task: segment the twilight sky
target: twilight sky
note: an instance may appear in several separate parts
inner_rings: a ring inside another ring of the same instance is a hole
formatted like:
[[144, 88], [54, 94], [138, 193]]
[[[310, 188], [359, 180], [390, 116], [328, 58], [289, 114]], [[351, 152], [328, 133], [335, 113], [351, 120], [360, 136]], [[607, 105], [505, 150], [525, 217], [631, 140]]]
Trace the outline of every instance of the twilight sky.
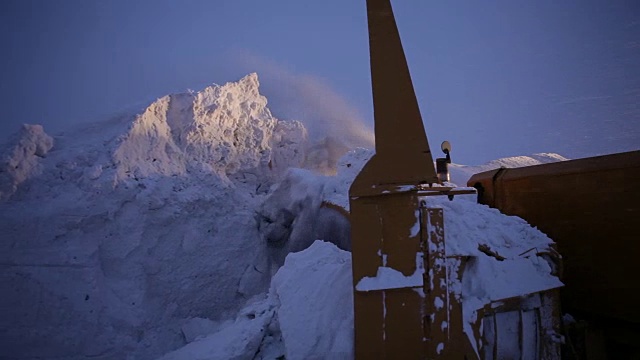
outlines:
[[[0, 123], [0, 143], [22, 123], [41, 123], [53, 135], [75, 124], [103, 119], [123, 109], [141, 105], [169, 93], [202, 88], [210, 84], [236, 80], [250, 72], [257, 72], [274, 116], [283, 119], [300, 119], [313, 127], [322, 122], [361, 121], [371, 126], [373, 121], [369, 71], [365, 0], [286, 1], [234, 0], [4, 0], [0, 2], [0, 100], [3, 111]], [[454, 163], [476, 164], [500, 157], [554, 151], [571, 158], [640, 149], [640, 3], [636, 0], [540, 0], [452, 1], [394, 0], [393, 5], [430, 142], [434, 148], [444, 139], [452, 142]]]

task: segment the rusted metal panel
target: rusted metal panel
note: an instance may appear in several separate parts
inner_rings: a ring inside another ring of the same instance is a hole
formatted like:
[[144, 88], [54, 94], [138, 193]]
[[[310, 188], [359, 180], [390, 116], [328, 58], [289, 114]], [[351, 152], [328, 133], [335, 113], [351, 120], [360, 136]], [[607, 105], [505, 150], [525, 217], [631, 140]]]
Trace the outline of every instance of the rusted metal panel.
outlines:
[[423, 331], [424, 323], [423, 313], [424, 305], [424, 299], [417, 290], [420, 288], [403, 288], [384, 291], [386, 313], [385, 322], [385, 358], [392, 359], [400, 356], [405, 359], [425, 359], [425, 354], [424, 335]]
[[[445, 253], [444, 222], [442, 209], [430, 209], [426, 207], [426, 201], [423, 201], [421, 210], [422, 217], [423, 248], [426, 268], [424, 287], [426, 308], [425, 321], [425, 336], [428, 343], [428, 358], [436, 358], [451, 346], [448, 342], [448, 323], [450, 320], [448, 314], [448, 297], [447, 271]], [[444, 329], [441, 324], [447, 324]]]
[[386, 255], [386, 266], [390, 267], [399, 271], [407, 277], [415, 273], [417, 265], [423, 266], [417, 262], [417, 256], [422, 257], [419, 230], [419, 206], [417, 196], [411, 193], [404, 193], [392, 196], [384, 196], [376, 197], [379, 205], [379, 212], [383, 219], [382, 236], [382, 253]]
[[[461, 358], [474, 359], [475, 354], [471, 348], [467, 346], [468, 340], [464, 334], [461, 300], [461, 294], [455, 293], [456, 289], [451, 286], [449, 279], [454, 277], [460, 280], [462, 272], [458, 272], [459, 262], [450, 268], [445, 249], [445, 239], [444, 216], [443, 210], [439, 208], [427, 208], [427, 199], [422, 197], [421, 208], [422, 238], [426, 272], [424, 278], [425, 328], [426, 352], [427, 358], [433, 359], [437, 358], [450, 359]], [[460, 259], [451, 259], [454, 263]]]
[[422, 263], [417, 261], [417, 256], [422, 257], [419, 232], [411, 233], [418, 222], [418, 206], [417, 197], [411, 193], [403, 193], [394, 196], [360, 197], [351, 199], [352, 262], [353, 266], [355, 323], [355, 350], [356, 358], [391, 358], [400, 350], [410, 358], [420, 358], [424, 352], [423, 339], [423, 299], [415, 289], [422, 290], [422, 284], [398, 289], [384, 288], [358, 292], [358, 283], [366, 277], [376, 278], [379, 267], [391, 268], [408, 277], [418, 271], [423, 271]]
[[384, 291], [357, 292], [357, 290], [354, 294], [354, 353], [356, 359], [379, 359], [390, 358], [386, 355], [385, 348], [385, 325], [384, 321], [385, 315], [385, 306]]
[[372, 277], [376, 275], [378, 267], [382, 265], [381, 251], [382, 245], [382, 218], [377, 205], [374, 199], [364, 198], [359, 198], [350, 200], [351, 218], [352, 257], [353, 269], [353, 274], [354, 284], [356, 280], [367, 276]]
[[[404, 192], [399, 194], [351, 198], [351, 208], [354, 287], [355, 327], [355, 358], [395, 358], [400, 354], [406, 359], [439, 358], [477, 358], [463, 330], [460, 287], [449, 286], [454, 279], [460, 281], [463, 269], [461, 257], [446, 258], [443, 209], [431, 209], [427, 207], [428, 197], [417, 196], [417, 192]], [[375, 278], [380, 267], [392, 268], [407, 277], [419, 273], [423, 281], [399, 288], [387, 287], [359, 290], [359, 283], [366, 278]]]
[[558, 250], [563, 256], [563, 282], [567, 285], [562, 291], [563, 308], [567, 311], [620, 320], [627, 322], [640, 323], [640, 283], [636, 278], [640, 271], [640, 228], [637, 224], [640, 214], [640, 151], [630, 152], [513, 169], [505, 169], [477, 174], [468, 181], [468, 185], [482, 187], [479, 191], [479, 202], [498, 208], [505, 214], [520, 216], [547, 234], [557, 243]]

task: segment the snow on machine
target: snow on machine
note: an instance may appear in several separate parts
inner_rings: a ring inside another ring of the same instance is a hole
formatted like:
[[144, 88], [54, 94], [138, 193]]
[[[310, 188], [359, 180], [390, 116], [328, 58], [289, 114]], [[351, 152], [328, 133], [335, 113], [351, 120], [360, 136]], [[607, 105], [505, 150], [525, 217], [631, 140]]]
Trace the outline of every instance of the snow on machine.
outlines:
[[[447, 182], [446, 168], [451, 145], [443, 144], [447, 159], [438, 160], [438, 171], [436, 171], [391, 6], [390, 0], [367, 0], [371, 72], [375, 123], [375, 154], [364, 166], [350, 187], [349, 196], [354, 302], [355, 358], [360, 359], [378, 358], [505, 359], [555, 359], [560, 357], [560, 326], [558, 288], [563, 285], [558, 281], [543, 283], [532, 291], [530, 287], [520, 292], [514, 288], [502, 298], [491, 297], [487, 303], [478, 302], [463, 293], [464, 286], [473, 287], [481, 264], [515, 270], [518, 259], [508, 259], [501, 255], [502, 249], [478, 243], [482, 259], [450, 249], [444, 218], [450, 216], [435, 199], [446, 196], [453, 201], [465, 201], [455, 197], [476, 192], [474, 188], [458, 188]], [[560, 269], [560, 256], [550, 247], [546, 249], [533, 249], [522, 257], [529, 256], [540, 262], [549, 262], [551, 269]], [[517, 272], [505, 270], [496, 279], [483, 279], [500, 283], [501, 277], [519, 276]], [[526, 282], [531, 279], [517, 277], [514, 281]]]

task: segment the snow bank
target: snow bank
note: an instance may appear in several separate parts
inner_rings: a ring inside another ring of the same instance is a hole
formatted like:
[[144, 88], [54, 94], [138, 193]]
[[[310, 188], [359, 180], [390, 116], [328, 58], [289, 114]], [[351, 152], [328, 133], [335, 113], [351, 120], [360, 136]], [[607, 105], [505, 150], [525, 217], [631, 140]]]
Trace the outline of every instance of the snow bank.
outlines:
[[335, 245], [318, 240], [305, 250], [290, 254], [283, 265], [272, 279], [271, 287], [267, 297], [251, 304], [241, 310], [236, 320], [223, 329], [201, 338], [175, 351], [164, 356], [159, 360], [228, 359], [267, 359], [271, 360], [284, 357], [288, 359], [353, 359], [353, 301], [350, 253], [339, 249]]
[[251, 360], [255, 358], [268, 332], [268, 328], [273, 319], [275, 306], [269, 298], [251, 305], [242, 310], [234, 322], [222, 330], [197, 340], [177, 350], [163, 356], [158, 360]]
[[270, 277], [266, 244], [261, 240], [254, 214], [270, 187], [291, 166], [299, 166], [303, 163], [306, 131], [300, 122], [276, 120], [266, 107], [266, 99], [259, 94], [257, 78], [254, 73], [235, 83], [211, 86], [198, 93], [171, 95], [157, 100], [142, 113], [126, 115], [55, 137], [56, 147], [40, 126], [26, 126], [4, 153], [2, 170], [3, 199], [0, 203], [0, 286], [3, 290], [0, 319], [0, 357], [125, 358], [149, 359], [185, 344], [181, 327], [187, 319], [204, 318], [217, 321], [233, 317], [249, 298], [268, 289]]
[[316, 358], [333, 359], [348, 359], [353, 357], [353, 301], [350, 253], [339, 249], [335, 245], [321, 241], [316, 241], [308, 249], [288, 256], [284, 265], [273, 278], [270, 292], [278, 301], [278, 317], [287, 359], [312, 359]]

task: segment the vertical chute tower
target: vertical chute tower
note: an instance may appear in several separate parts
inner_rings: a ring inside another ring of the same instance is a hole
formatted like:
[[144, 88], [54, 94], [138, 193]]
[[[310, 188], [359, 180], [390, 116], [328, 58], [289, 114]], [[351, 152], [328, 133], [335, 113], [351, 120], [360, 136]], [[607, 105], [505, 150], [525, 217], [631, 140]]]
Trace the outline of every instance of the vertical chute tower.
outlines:
[[429, 196], [469, 193], [469, 189], [457, 190], [439, 183], [406, 60], [389, 0], [367, 0], [371, 72], [375, 125], [375, 154], [363, 168], [349, 190], [353, 265], [355, 321], [355, 353], [357, 359], [380, 358], [463, 358], [474, 359], [476, 355], [462, 329], [462, 313], [459, 295], [449, 290], [448, 277], [461, 274], [448, 274], [448, 263], [457, 259], [445, 259], [443, 209], [428, 208]]

